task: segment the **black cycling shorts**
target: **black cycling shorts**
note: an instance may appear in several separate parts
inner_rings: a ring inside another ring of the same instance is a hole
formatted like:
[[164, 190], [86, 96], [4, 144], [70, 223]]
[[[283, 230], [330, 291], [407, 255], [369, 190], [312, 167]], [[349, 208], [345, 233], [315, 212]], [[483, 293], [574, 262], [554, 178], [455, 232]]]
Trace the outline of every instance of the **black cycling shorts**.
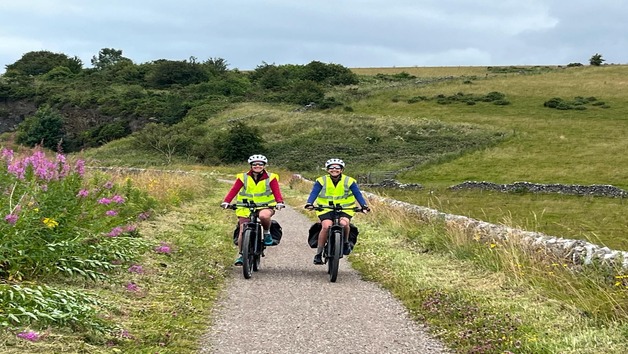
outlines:
[[[318, 216], [320, 221], [325, 220], [332, 220], [333, 222], [333, 211], [332, 211], [325, 213]], [[350, 221], [351, 219], [353, 217], [346, 213], [341, 211], [342, 212], [338, 212], [339, 217], [344, 217], [349, 219]]]

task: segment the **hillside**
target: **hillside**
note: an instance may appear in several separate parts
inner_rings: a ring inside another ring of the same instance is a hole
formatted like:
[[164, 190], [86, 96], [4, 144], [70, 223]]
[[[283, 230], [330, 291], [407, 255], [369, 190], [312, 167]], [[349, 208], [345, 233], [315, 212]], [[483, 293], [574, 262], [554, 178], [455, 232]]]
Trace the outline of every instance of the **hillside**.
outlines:
[[[296, 171], [309, 178], [322, 174], [321, 165], [328, 157], [341, 157], [348, 162], [347, 174], [360, 178], [392, 176], [404, 182], [421, 183], [423, 189], [361, 187], [365, 190], [443, 211], [569, 238], [584, 239], [616, 249], [628, 249], [627, 205], [623, 198], [448, 189], [451, 185], [470, 180], [510, 183], [520, 180], [551, 183], [614, 184], [625, 189], [626, 99], [620, 94], [627, 67], [409, 68], [353, 69], [357, 81], [350, 84], [315, 83], [300, 79], [305, 67], [267, 67], [253, 74], [225, 73], [202, 82], [156, 87], [151, 75], [126, 76], [134, 70], [157, 69], [132, 66], [119, 71], [81, 73], [60, 79], [39, 77], [23, 85], [0, 79], [5, 104], [37, 109], [14, 132], [1, 135], [4, 160], [5, 222], [0, 224], [6, 243], [1, 264], [1, 351], [43, 353], [63, 351], [120, 352], [198, 352], [208, 327], [221, 321], [216, 312], [231, 275], [239, 276], [240, 268], [231, 267], [236, 252], [232, 244], [233, 214], [218, 207], [230, 185], [220, 181], [248, 167], [243, 161], [249, 154], [262, 152], [270, 158], [268, 169], [281, 174], [282, 192], [291, 213], [300, 211], [312, 185], [291, 175]], [[325, 271], [316, 270], [303, 237], [312, 215], [284, 214], [286, 243], [269, 251], [261, 271], [236, 289], [250, 295], [261, 289], [268, 296], [281, 299], [282, 287], [269, 287], [274, 279], [293, 290], [292, 282], [310, 293], [318, 288], [306, 285], [310, 277], [324, 290], [333, 285], [343, 293], [356, 293], [349, 280], [375, 282], [403, 303], [409, 315], [455, 351], [481, 353], [623, 353], [626, 349], [628, 277], [620, 267], [586, 266], [572, 254], [553, 257], [539, 244], [524, 248], [515, 237], [487, 238], [442, 220], [419, 220], [415, 214], [372, 198], [370, 214], [356, 216], [361, 238], [347, 259], [361, 275], [342, 274], [341, 282], [329, 285]], [[69, 158], [49, 152], [51, 175], [20, 168], [43, 161], [44, 154], [15, 145], [21, 139], [36, 145], [41, 137], [71, 139]], [[263, 303], [271, 311], [292, 318], [303, 309], [300, 295]], [[356, 319], [355, 308], [344, 306], [335, 314]], [[93, 166], [133, 166], [151, 169], [84, 169]], [[271, 86], [278, 72], [294, 79]], [[165, 173], [159, 170], [195, 170], [204, 174]], [[297, 102], [292, 90], [298, 87], [304, 100]], [[5, 108], [0, 117], [20, 117]], [[274, 258], [275, 250], [292, 254]]]
[[[627, 212], [623, 199], [495, 193], [472, 191], [451, 192], [448, 187], [467, 181], [485, 181], [505, 184], [523, 181], [534, 183], [591, 185], [596, 184], [627, 188], [628, 144], [628, 103], [623, 94], [628, 66], [611, 65], [598, 67], [500, 67], [382, 68], [352, 69], [358, 80], [352, 85], [325, 85], [325, 95], [307, 110], [304, 105], [278, 100], [277, 89], [251, 91], [219, 96], [205, 83], [154, 89], [116, 81], [98, 100], [98, 91], [68, 91], [61, 103], [81, 98], [82, 105], [68, 108], [67, 102], [58, 107], [79, 129], [72, 134], [88, 145], [83, 154], [101, 164], [142, 165], [202, 164], [213, 166], [222, 164], [225, 153], [242, 144], [228, 139], [241, 123], [261, 137], [261, 145], [252, 147], [269, 155], [273, 166], [314, 177], [327, 157], [340, 156], [348, 162], [347, 172], [363, 181], [393, 177], [402, 182], [422, 184], [425, 188], [414, 193], [392, 190], [378, 191], [402, 200], [480, 219], [626, 249], [628, 245], [622, 216]], [[250, 81], [245, 87], [268, 86], [273, 73], [290, 72], [293, 67], [269, 66], [243, 76], [237, 73], [214, 77], [212, 86], [223, 80], [228, 83]], [[152, 119], [167, 128], [143, 134], [141, 128]], [[99, 149], [90, 148], [131, 132], [135, 134], [110, 143]], [[160, 144], [170, 147], [168, 152], [153, 150]], [[160, 110], [146, 110], [150, 102], [157, 103]], [[56, 80], [41, 85], [69, 85]], [[81, 109], [90, 120], [81, 124]], [[137, 138], [144, 136], [144, 144], [137, 144]], [[94, 72], [86, 78], [97, 80]], [[178, 111], [176, 121], [169, 118]]]

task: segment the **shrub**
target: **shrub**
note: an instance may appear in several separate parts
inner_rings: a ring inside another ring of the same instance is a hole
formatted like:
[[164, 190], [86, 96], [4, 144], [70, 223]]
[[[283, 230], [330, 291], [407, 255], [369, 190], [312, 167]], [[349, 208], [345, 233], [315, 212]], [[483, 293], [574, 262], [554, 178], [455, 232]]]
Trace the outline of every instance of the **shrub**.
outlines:
[[544, 103], [544, 107], [552, 108], [560, 110], [585, 110], [587, 109], [586, 105], [589, 104], [592, 106], [597, 106], [601, 108], [609, 108], [605, 103], [601, 101], [597, 101], [597, 98], [593, 97], [588, 97], [576, 96], [573, 100], [569, 101], [565, 100], [561, 98], [557, 97], [552, 98]]
[[64, 128], [63, 117], [57, 112], [47, 106], [43, 106], [36, 112], [34, 116], [28, 117], [18, 125], [16, 137], [16, 142], [32, 147], [39, 144], [52, 150], [57, 150], [58, 145], [63, 148]]
[[562, 98], [554, 97], [547, 101], [543, 104], [544, 107], [553, 108], [557, 108], [557, 106], [563, 102], [563, 100]]
[[66, 67], [62, 66], [59, 66], [54, 68], [44, 75], [43, 74], [43, 79], [49, 81], [56, 81], [61, 80], [72, 77], [74, 75], [70, 69]]
[[494, 92], [490, 92], [484, 96], [483, 100], [486, 102], [488, 102], [502, 100], [505, 98], [505, 94], [504, 94], [500, 92], [492, 91]]
[[252, 154], [256, 154], [263, 153], [265, 150], [263, 146], [263, 140], [258, 129], [250, 127], [241, 121], [233, 123], [226, 135], [214, 141], [214, 146], [222, 162], [231, 163], [236, 163], [244, 161]]

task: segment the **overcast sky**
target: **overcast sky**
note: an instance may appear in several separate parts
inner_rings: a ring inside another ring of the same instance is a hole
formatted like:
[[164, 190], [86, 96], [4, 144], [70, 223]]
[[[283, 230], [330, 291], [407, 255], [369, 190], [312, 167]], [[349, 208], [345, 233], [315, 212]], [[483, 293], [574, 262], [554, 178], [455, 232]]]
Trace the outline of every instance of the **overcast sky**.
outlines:
[[90, 59], [103, 48], [122, 50], [124, 56], [139, 64], [159, 59], [184, 60], [194, 57], [199, 61], [215, 58], [226, 59], [230, 69], [250, 70], [262, 64], [306, 64], [314, 60], [354, 67], [467, 66], [512, 65], [557, 65], [575, 62], [587, 64], [591, 56], [599, 52], [608, 63], [628, 63], [628, 2], [622, 0], [300, 0], [0, 0], [0, 73], [28, 52], [44, 50], [79, 57], [86, 67], [91, 67]]

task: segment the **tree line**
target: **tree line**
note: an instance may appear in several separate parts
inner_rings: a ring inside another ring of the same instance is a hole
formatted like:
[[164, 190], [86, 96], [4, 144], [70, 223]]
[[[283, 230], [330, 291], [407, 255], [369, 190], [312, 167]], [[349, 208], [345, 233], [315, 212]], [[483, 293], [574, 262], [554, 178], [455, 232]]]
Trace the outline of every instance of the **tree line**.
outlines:
[[[216, 146], [226, 143], [201, 128], [200, 123], [237, 102], [251, 101], [305, 105], [313, 103], [319, 110], [343, 105], [324, 94], [333, 86], [358, 84], [358, 77], [343, 65], [313, 61], [305, 65], [279, 65], [263, 63], [250, 72], [231, 69], [224, 58], [211, 58], [201, 61], [194, 57], [184, 60], [157, 60], [138, 64], [123, 56], [122, 49], [104, 48], [91, 58], [91, 68], [85, 68], [80, 58], [47, 51], [34, 51], [24, 54], [19, 60], [6, 66], [6, 73], [0, 77], [0, 102], [13, 102], [23, 100], [34, 102], [38, 108], [37, 112], [18, 125], [16, 136], [17, 142], [31, 146], [39, 144], [51, 149], [61, 149], [68, 152], [99, 146], [113, 140], [146, 130], [137, 140], [140, 147], [155, 149], [169, 155], [185, 150], [199, 160], [207, 159], [207, 141], [213, 141]], [[256, 134], [241, 123], [233, 125], [233, 132], [244, 130], [245, 134]], [[228, 152], [212, 154], [226, 161], [233, 158]], [[0, 110], [0, 119], [11, 113]], [[160, 136], [162, 141], [154, 141]]]

